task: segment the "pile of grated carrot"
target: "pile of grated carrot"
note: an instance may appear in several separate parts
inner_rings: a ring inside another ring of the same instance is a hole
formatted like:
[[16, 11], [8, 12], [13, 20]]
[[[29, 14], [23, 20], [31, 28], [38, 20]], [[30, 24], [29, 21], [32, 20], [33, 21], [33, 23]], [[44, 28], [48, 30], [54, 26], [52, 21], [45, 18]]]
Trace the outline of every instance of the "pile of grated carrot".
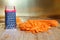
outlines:
[[58, 24], [58, 21], [54, 20], [27, 20], [27, 21], [23, 23], [24, 22], [21, 22], [20, 18], [16, 18], [17, 26], [18, 26], [20, 30], [25, 31], [32, 32], [33, 33], [44, 32], [48, 31], [51, 27], [55, 27], [58, 26], [59, 22]]

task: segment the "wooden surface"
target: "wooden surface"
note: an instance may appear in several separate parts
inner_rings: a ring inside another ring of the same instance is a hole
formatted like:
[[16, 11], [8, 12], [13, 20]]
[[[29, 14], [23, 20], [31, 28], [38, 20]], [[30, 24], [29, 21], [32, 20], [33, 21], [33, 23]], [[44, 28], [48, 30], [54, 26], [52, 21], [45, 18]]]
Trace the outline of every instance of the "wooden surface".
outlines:
[[37, 34], [38, 40], [60, 40], [60, 29], [56, 28], [53, 28], [47, 32], [43, 33], [39, 33]]
[[[60, 40], [60, 26], [58, 27], [52, 28], [49, 30], [47, 31], [49, 32], [45, 32], [34, 34], [22, 31], [19, 31], [20, 34], [17, 40]], [[4, 26], [5, 28], [4, 24], [1, 25], [0, 23], [0, 38], [1, 36], [4, 32]], [[5, 40], [5, 39], [4, 38], [4, 40]]]
[[[56, 27], [58, 28], [53, 28], [51, 29], [47, 32], [45, 32], [34, 34], [22, 31], [20, 31], [20, 35], [18, 40], [60, 40], [60, 27]], [[4, 31], [5, 30], [1, 30], [0, 33], [0, 37]]]

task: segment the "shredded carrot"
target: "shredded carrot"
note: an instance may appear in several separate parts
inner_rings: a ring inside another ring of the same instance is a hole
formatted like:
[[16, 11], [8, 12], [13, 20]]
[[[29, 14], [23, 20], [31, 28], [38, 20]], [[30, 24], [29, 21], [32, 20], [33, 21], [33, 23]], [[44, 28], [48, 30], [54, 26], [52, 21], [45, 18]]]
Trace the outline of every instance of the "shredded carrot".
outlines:
[[19, 18], [15, 20], [18, 20], [16, 21], [18, 26], [19, 26], [20, 30], [27, 31], [34, 33], [42, 32], [46, 32], [47, 31], [52, 27], [58, 26], [58, 21], [54, 20], [28, 20], [25, 22], [23, 24]]
[[20, 18], [18, 17], [16, 17], [16, 22], [19, 27], [19, 24], [23, 23], [22, 22]]

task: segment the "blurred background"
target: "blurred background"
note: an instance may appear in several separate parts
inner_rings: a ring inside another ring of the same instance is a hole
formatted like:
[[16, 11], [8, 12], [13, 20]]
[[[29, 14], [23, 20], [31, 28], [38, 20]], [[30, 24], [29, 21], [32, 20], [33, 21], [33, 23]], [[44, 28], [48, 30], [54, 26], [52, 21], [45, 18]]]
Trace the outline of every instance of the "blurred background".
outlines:
[[[17, 16], [24, 17], [28, 17], [32, 18], [33, 17], [38, 18], [36, 17], [46, 18], [50, 18], [60, 20], [60, 0], [0, 0], [0, 20], [2, 23], [2, 18], [4, 18], [5, 14], [4, 9], [5, 11], [5, 6], [10, 6], [8, 5], [13, 6], [15, 6], [17, 11], [17, 13], [16, 11]], [[23, 19], [24, 19], [24, 18], [23, 17]]]
[[0, 15], [4, 16], [2, 15], [4, 15], [4, 10], [5, 6], [11, 5], [16, 7], [17, 12], [17, 16], [40, 16], [45, 15], [43, 16], [54, 15], [60, 15], [60, 0], [0, 0]]

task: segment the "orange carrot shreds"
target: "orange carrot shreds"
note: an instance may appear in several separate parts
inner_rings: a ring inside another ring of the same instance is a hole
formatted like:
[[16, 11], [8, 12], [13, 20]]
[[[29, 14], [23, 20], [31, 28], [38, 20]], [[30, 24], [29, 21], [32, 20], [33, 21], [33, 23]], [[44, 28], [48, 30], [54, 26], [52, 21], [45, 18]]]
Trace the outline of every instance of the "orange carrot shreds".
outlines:
[[29, 23], [22, 23], [21, 25], [20, 23], [20, 28], [23, 30], [30, 30], [31, 26]]
[[20, 18], [21, 17], [16, 17], [16, 22], [18, 27], [19, 25], [19, 24], [23, 23], [22, 22]]
[[57, 22], [59, 21], [53, 20], [50, 21], [51, 26], [56, 27], [57, 27], [59, 23]]
[[52, 27], [57, 27], [59, 23], [57, 22], [59, 21], [53, 20], [48, 20], [47, 23], [49, 25]]
[[43, 32], [48, 30], [49, 28], [50, 30], [50, 26], [45, 23], [42, 23], [40, 27], [40, 30]]
[[49, 28], [50, 30], [50, 26], [43, 22], [38, 22], [34, 21], [34, 22], [29, 21], [31, 22], [26, 22], [22, 24], [20, 24], [20, 29], [26, 31], [31, 31], [33, 33], [43, 32], [48, 31]]
[[46, 20], [45, 22], [52, 27], [58, 26], [59, 22], [58, 24], [58, 21], [54, 20]]
[[59, 22], [58, 24], [58, 21], [54, 20], [27, 20], [30, 21], [34, 21], [41, 22], [45, 22], [47, 25], [52, 26], [58, 26]]
[[29, 20], [23, 23], [19, 22], [21, 23], [18, 22], [16, 22], [20, 24], [18, 25], [20, 29], [20, 30], [27, 31], [34, 33], [43, 32], [47, 32], [50, 28], [54, 26], [55, 27], [56, 25], [57, 27], [59, 23], [57, 22], [59, 21], [53, 20]]

